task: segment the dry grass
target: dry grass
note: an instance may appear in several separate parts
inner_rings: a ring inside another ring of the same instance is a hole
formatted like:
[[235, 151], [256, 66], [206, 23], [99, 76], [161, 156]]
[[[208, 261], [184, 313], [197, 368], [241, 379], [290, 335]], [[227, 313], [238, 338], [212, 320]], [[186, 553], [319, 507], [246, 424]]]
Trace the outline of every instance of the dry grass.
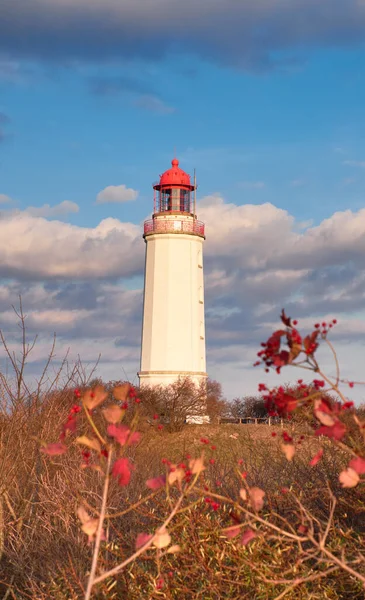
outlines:
[[[1, 425], [1, 470], [3, 519], [1, 529], [4, 542], [1, 563], [1, 582], [0, 597], [18, 599], [61, 600], [82, 598], [92, 550], [79, 528], [75, 512], [82, 496], [93, 506], [98, 506], [101, 493], [100, 474], [80, 468], [80, 450], [73, 446], [67, 454], [50, 460], [39, 452], [40, 441], [54, 441], [73, 401], [72, 392], [52, 393], [34, 408], [21, 404], [12, 412], [3, 413]], [[224, 425], [220, 426], [187, 426], [181, 433], [171, 434], [146, 429], [141, 443], [128, 451], [135, 468], [130, 485], [122, 489], [112, 482], [108, 511], [112, 513], [125, 510], [150, 493], [145, 484], [146, 480], [163, 472], [162, 458], [176, 462], [185, 461], [187, 453], [196, 457], [204, 447], [208, 465], [204, 479], [213, 493], [235, 499], [239, 493], [238, 460], [244, 461], [239, 470], [248, 471], [247, 483], [264, 488], [267, 495], [264, 517], [279, 523], [284, 518], [294, 529], [298, 524], [292, 495], [282, 493], [282, 487], [294, 490], [318, 520], [325, 519], [329, 509], [329, 498], [326, 489], [327, 481], [339, 499], [329, 541], [330, 545], [342, 544], [348, 554], [358, 547], [364, 514], [364, 503], [358, 490], [343, 491], [339, 488], [338, 473], [346, 462], [344, 456], [327, 441], [324, 459], [314, 469], [307, 464], [317, 450], [319, 441], [307, 438], [302, 442], [292, 463], [286, 460], [280, 447], [281, 429], [262, 425]], [[254, 544], [244, 548], [222, 536], [222, 527], [232, 524], [230, 505], [222, 501], [215, 512], [197, 495], [193, 504], [178, 516], [171, 531], [174, 542], [182, 546], [181, 555], [164, 557], [160, 567], [164, 582], [162, 590], [156, 590], [156, 579], [159, 573], [155, 561], [147, 557], [135, 563], [118, 577], [101, 585], [95, 598], [172, 598], [181, 599], [250, 598], [265, 599], [276, 598], [284, 588], [280, 584], [273, 586], [262, 580], [281, 576], [285, 570], [287, 579], [304, 569], [298, 563], [300, 550], [269, 535], [265, 527]], [[109, 522], [109, 541], [102, 553], [102, 566], [108, 567], [132, 553], [136, 534], [141, 531], [151, 531], [161, 523], [169, 508], [169, 502], [163, 494], [158, 494], [137, 508]], [[345, 574], [334, 572], [323, 579], [295, 588], [286, 598], [363, 598], [360, 584]], [[298, 442], [302, 433], [300, 429], [291, 433]], [[201, 437], [209, 438], [210, 444], [202, 444]], [[304, 570], [318, 569], [309, 563]]]

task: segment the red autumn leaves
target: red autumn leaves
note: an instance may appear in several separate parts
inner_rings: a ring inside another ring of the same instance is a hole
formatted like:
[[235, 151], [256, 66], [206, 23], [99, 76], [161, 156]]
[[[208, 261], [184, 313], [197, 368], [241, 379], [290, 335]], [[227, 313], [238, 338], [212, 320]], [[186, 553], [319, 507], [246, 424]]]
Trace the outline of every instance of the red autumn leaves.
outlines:
[[[245, 546], [257, 537], [257, 533], [249, 526], [241, 524], [239, 519], [235, 514], [231, 514], [232, 519], [237, 523], [235, 525], [228, 527], [223, 530], [224, 535], [229, 539], [232, 539], [240, 536], [239, 541], [242, 546]], [[261, 488], [255, 486], [251, 487], [247, 486], [246, 488], [241, 488], [239, 494], [244, 503], [248, 503], [249, 507], [256, 513], [263, 509], [265, 493]]]
[[[280, 387], [269, 391], [264, 383], [259, 385], [259, 392], [265, 392], [264, 398], [270, 415], [289, 415], [300, 406], [306, 406], [313, 405], [313, 414], [319, 424], [315, 432], [315, 436], [324, 436], [345, 447], [347, 442], [343, 439], [350, 432], [342, 417], [343, 413], [353, 408], [353, 402], [347, 401], [338, 389], [338, 379], [335, 385], [326, 377], [322, 376], [329, 384], [327, 393], [325, 389], [325, 380], [315, 378], [309, 386], [303, 385], [302, 379], [298, 381], [298, 387], [294, 392]], [[286, 328], [275, 331], [266, 342], [261, 344], [263, 349], [258, 353], [259, 360], [254, 365], [264, 363], [267, 371], [273, 366], [279, 374], [282, 366], [293, 363], [300, 356], [300, 367], [304, 362], [306, 368], [320, 374], [320, 370], [314, 355], [318, 347], [318, 337], [326, 341], [328, 332], [337, 322], [335, 318], [330, 322], [316, 323], [312, 332], [303, 339], [296, 328], [297, 322], [290, 319], [282, 310], [281, 319]], [[365, 459], [360, 456], [356, 456], [350, 462], [347, 468], [340, 473], [339, 478], [342, 487], [347, 488], [355, 487], [360, 481], [360, 476], [365, 474]], [[293, 458], [295, 451], [294, 444], [286, 443], [281, 446], [283, 451], [289, 462]], [[309, 463], [312, 467], [316, 466], [323, 456], [322, 448], [312, 458]], [[335, 400], [328, 395], [328, 391], [333, 391], [342, 398], [342, 402]], [[355, 417], [355, 421], [361, 429], [365, 426]], [[288, 349], [281, 347], [284, 340], [287, 345]], [[354, 386], [354, 382], [347, 382], [350, 388]]]
[[[113, 387], [112, 394], [115, 400], [119, 401], [119, 404], [111, 404], [102, 410], [102, 415], [108, 424], [106, 431], [108, 437], [113, 439], [117, 446], [117, 452], [122, 452], [123, 448], [140, 442], [141, 434], [120, 423], [124, 416], [127, 407], [127, 399], [136, 397], [134, 389], [127, 383]], [[82, 468], [91, 468], [98, 471], [104, 472], [100, 465], [92, 463], [90, 450], [96, 453], [99, 458], [108, 458], [109, 452], [108, 443], [93, 423], [94, 437], [83, 435], [76, 438], [75, 442], [89, 449], [82, 451], [83, 461]], [[67, 434], [76, 432], [77, 423], [77, 415], [83, 408], [75, 404], [71, 409], [61, 432], [59, 442], [49, 444], [41, 448], [41, 452], [50, 456], [56, 456], [64, 454], [68, 449], [64, 441]], [[92, 412], [107, 399], [108, 393], [102, 385], [98, 385], [91, 389], [87, 389], [83, 392], [75, 390], [75, 397], [81, 400], [82, 405], [92, 423]], [[113, 463], [111, 474], [117, 479], [119, 486], [127, 486], [131, 476], [132, 466], [128, 458], [121, 456]]]
[[131, 464], [128, 458], [118, 458], [114, 463], [112, 470], [112, 475], [117, 479], [119, 486], [127, 486], [129, 483], [131, 475]]
[[[310, 334], [303, 338], [296, 328], [297, 321], [293, 321], [286, 315], [284, 310], [282, 310], [281, 319], [286, 328], [275, 331], [268, 339], [267, 341], [261, 344], [263, 349], [257, 353], [259, 360], [255, 363], [255, 367], [263, 362], [267, 370], [271, 367], [275, 367], [278, 373], [282, 367], [293, 363], [302, 354], [303, 358], [313, 356], [318, 347], [318, 336], [326, 337], [328, 329], [333, 327], [336, 323], [335, 318], [330, 324], [322, 323], [323, 327], [321, 331], [318, 323]], [[282, 347], [282, 337], [287, 345], [287, 349]]]

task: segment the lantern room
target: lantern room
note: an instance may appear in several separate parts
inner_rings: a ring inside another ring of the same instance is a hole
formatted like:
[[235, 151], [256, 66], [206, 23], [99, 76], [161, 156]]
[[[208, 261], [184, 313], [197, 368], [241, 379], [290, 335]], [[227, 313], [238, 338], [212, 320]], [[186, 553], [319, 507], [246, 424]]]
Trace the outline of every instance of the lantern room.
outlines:
[[191, 192], [195, 190], [195, 185], [191, 185], [190, 175], [188, 174], [179, 167], [179, 162], [175, 157], [172, 161], [172, 167], [161, 175], [159, 184], [154, 185], [155, 194], [154, 197], [154, 213], [184, 213], [193, 214], [191, 196]]

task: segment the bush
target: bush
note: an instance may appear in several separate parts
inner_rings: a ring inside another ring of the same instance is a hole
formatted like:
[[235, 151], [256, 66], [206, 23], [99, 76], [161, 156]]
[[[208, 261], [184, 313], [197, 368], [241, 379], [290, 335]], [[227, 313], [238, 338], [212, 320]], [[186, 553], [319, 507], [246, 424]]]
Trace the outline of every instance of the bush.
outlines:
[[[269, 389], [260, 384], [268, 415], [290, 417], [302, 410], [309, 414], [310, 426], [281, 429], [274, 427], [249, 428], [243, 425], [220, 425], [191, 426], [179, 432], [181, 418], [176, 416], [177, 431], [169, 433], [155, 407], [170, 409], [171, 392], [176, 394], [174, 414], [180, 415], [178, 399], [187, 403], [193, 392], [187, 383], [181, 390], [174, 386], [163, 398], [152, 396], [152, 390], [137, 390], [124, 381], [105, 386], [95, 379], [91, 387], [79, 365], [66, 380], [64, 388], [48, 383], [30, 390], [24, 379], [24, 371], [16, 361], [15, 384], [2, 377], [1, 445], [0, 564], [3, 597], [44, 600], [138, 598], [254, 598], [259, 599], [300, 598], [363, 599], [365, 581], [363, 528], [365, 508], [363, 490], [365, 470], [364, 420], [341, 391], [341, 384], [352, 385], [326, 376], [319, 367], [315, 354], [319, 343], [327, 343], [328, 328], [316, 327], [303, 339], [292, 321], [282, 314], [284, 328], [274, 333], [265, 344], [262, 359], [265, 367], [279, 370], [293, 363], [314, 369], [315, 379], [299, 394], [284, 385]], [[185, 412], [196, 406], [185, 404]], [[222, 401], [216, 388], [215, 397]]]

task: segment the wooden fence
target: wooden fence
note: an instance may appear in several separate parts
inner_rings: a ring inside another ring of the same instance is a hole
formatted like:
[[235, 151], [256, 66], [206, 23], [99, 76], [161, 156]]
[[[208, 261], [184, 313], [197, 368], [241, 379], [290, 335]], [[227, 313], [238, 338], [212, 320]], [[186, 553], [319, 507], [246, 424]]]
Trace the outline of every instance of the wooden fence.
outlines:
[[282, 429], [284, 426], [284, 420], [280, 418], [276, 417], [268, 417], [260, 418], [248, 417], [243, 418], [236, 418], [238, 419], [230, 418], [219, 418], [218, 421], [219, 424], [253, 424], [257, 425], [261, 423], [271, 426], [274, 425], [280, 425]]

